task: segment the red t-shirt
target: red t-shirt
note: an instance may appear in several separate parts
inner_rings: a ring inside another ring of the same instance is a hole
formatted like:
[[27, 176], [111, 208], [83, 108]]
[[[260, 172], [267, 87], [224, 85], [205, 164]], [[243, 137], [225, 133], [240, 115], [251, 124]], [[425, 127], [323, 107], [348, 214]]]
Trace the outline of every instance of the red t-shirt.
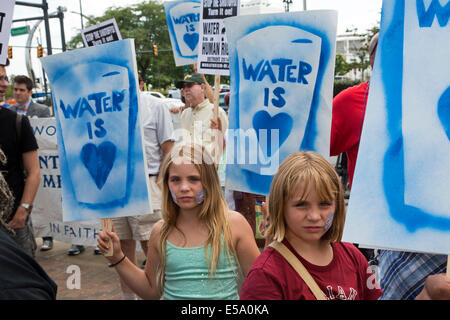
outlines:
[[335, 156], [345, 152], [347, 155], [349, 179], [349, 183], [351, 188], [356, 163], [364, 115], [365, 107], [366, 106], [369, 88], [368, 82], [364, 82], [358, 85], [348, 88], [339, 93], [333, 100], [330, 152], [330, 156]]
[[[376, 300], [381, 296], [382, 292], [365, 258], [356, 247], [349, 243], [332, 243], [333, 253], [333, 258], [329, 265], [325, 266], [313, 265], [298, 255], [286, 239], [282, 242], [290, 249], [306, 268], [329, 300]], [[291, 265], [274, 249], [268, 246], [253, 264], [243, 284], [240, 296], [240, 300], [315, 300], [313, 293]]]

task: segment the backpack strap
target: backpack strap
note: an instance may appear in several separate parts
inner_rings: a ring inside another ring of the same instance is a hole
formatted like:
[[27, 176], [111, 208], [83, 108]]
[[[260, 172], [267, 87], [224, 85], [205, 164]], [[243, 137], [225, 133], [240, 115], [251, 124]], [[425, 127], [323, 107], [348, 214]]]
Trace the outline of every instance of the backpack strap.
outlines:
[[[20, 147], [21, 143], [22, 125], [22, 115], [18, 113], [16, 113], [16, 128], [17, 144], [18, 148]], [[19, 156], [20, 166], [21, 170], [24, 171], [23, 159], [21, 153]]]
[[307, 285], [318, 301], [319, 300], [327, 300], [326, 296], [320, 288], [307, 270], [301, 262], [283, 243], [277, 241], [273, 241], [269, 246], [273, 248], [281, 254], [292, 267], [296, 270], [299, 275]]

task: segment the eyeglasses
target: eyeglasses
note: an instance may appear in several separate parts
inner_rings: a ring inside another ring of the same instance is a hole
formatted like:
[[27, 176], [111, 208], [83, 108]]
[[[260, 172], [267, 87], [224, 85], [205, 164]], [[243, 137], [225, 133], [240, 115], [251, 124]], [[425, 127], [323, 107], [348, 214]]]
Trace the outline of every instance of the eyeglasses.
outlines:
[[7, 76], [0, 76], [0, 81], [4, 81], [9, 82], [9, 80]]

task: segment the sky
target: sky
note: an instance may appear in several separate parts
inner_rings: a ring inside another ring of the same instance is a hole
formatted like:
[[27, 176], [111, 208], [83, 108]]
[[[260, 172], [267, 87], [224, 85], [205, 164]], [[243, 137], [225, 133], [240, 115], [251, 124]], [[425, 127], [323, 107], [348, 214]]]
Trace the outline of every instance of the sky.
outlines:
[[[306, 0], [306, 10], [334, 9], [338, 11], [338, 35], [345, 33], [346, 28], [357, 28], [361, 33], [372, 27], [379, 24], [382, 0]], [[64, 19], [64, 27], [66, 42], [79, 33], [81, 28], [80, 10], [85, 16], [101, 16], [107, 8], [114, 6], [121, 7], [127, 6], [142, 2], [142, 0], [47, 0], [49, 7], [49, 14], [56, 13], [58, 6], [67, 8]], [[25, 63], [25, 47], [28, 35], [22, 35], [20, 36], [10, 37], [9, 44], [13, 46], [13, 58], [10, 65], [6, 70], [9, 75], [27, 74]], [[53, 55], [62, 51], [61, 36], [59, 19], [50, 19], [50, 28], [52, 36], [52, 40]], [[42, 10], [38, 8], [16, 5], [14, 11], [13, 20], [17, 19], [44, 16]], [[37, 46], [39, 40], [46, 47], [44, 22], [41, 22], [33, 38], [32, 46]], [[36, 49], [32, 47], [31, 52], [33, 69], [37, 78], [42, 77], [42, 67], [36, 55]], [[303, 0], [292, 0], [290, 7], [290, 11], [303, 11]], [[282, 0], [265, 0], [269, 1], [271, 6], [278, 7], [283, 11], [284, 5]], [[12, 24], [12, 28], [23, 26], [27, 24], [32, 28], [36, 23], [36, 21], [28, 22], [16, 22]], [[42, 4], [42, 0], [25, 0], [22, 2]], [[87, 20], [83, 19], [84, 27], [86, 27]], [[241, 0], [241, 3], [247, 3], [249, 0]]]

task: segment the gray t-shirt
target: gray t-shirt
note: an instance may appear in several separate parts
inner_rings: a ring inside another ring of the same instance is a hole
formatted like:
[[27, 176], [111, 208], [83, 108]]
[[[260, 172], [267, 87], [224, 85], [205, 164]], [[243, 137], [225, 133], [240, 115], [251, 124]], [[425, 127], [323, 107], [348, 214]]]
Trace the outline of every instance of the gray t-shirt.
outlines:
[[161, 146], [165, 141], [174, 141], [174, 136], [172, 120], [168, 107], [162, 102], [161, 98], [157, 98], [141, 92], [140, 97], [140, 104], [142, 115], [142, 126], [144, 134], [144, 145], [147, 164], [149, 174], [157, 174], [162, 160], [162, 151]]

